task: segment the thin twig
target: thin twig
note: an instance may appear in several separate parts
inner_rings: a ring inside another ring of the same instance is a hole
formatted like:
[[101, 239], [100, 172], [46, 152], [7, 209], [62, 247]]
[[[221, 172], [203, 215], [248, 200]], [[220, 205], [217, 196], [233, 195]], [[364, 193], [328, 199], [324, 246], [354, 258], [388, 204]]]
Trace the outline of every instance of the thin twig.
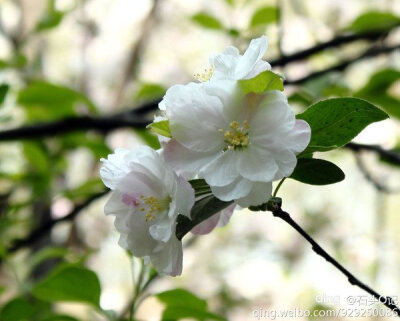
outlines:
[[22, 248], [23, 247], [31, 245], [48, 233], [57, 223], [67, 221], [73, 220], [79, 213], [93, 202], [98, 199], [105, 195], [108, 191], [103, 192], [99, 193], [93, 195], [78, 205], [76, 205], [72, 211], [64, 217], [46, 222], [30, 233], [26, 238], [15, 241], [11, 247], [7, 249], [7, 253], [12, 253]]
[[374, 57], [381, 54], [386, 54], [394, 51], [400, 48], [400, 44], [388, 47], [374, 47], [370, 48], [360, 55], [354, 58], [345, 61], [338, 64], [322, 70], [314, 72], [304, 77], [293, 80], [287, 79], [284, 84], [291, 85], [298, 85], [308, 81], [319, 77], [325, 74], [335, 71], [342, 71], [354, 63], [364, 59]]
[[361, 150], [369, 151], [374, 152], [379, 155], [383, 158], [389, 161], [400, 165], [400, 153], [393, 151], [385, 149], [378, 145], [370, 145], [355, 143], [352, 142], [347, 144], [343, 147], [354, 151], [357, 152]]
[[270, 64], [275, 67], [284, 66], [295, 61], [298, 61], [306, 59], [313, 55], [321, 52], [326, 49], [337, 47], [341, 45], [349, 43], [360, 40], [368, 40], [372, 41], [377, 40], [388, 35], [388, 31], [373, 31], [365, 33], [357, 34], [339, 35], [333, 39], [329, 41], [322, 43], [318, 44], [314, 46], [298, 52], [270, 61]]
[[272, 212], [274, 216], [279, 218], [287, 223], [301, 235], [306, 241], [310, 243], [314, 252], [325, 259], [326, 261], [330, 263], [343, 274], [347, 277], [349, 283], [360, 288], [364, 290], [368, 293], [373, 296], [380, 302], [393, 311], [399, 316], [400, 310], [394, 303], [395, 301], [390, 297], [385, 297], [381, 295], [364, 283], [357, 278], [330, 255], [326, 251], [304, 230], [294, 221], [288, 213], [282, 210], [280, 206], [276, 206]]

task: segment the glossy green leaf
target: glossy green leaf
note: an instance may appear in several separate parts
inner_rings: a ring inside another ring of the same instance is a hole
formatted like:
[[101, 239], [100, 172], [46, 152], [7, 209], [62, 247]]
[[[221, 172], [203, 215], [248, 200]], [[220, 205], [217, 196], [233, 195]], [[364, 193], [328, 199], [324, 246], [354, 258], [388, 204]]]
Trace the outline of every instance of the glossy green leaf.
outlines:
[[215, 17], [209, 14], [204, 12], [201, 12], [196, 14], [191, 17], [192, 21], [201, 26], [208, 29], [221, 30], [223, 29], [223, 26], [221, 22]]
[[161, 120], [163, 121], [154, 122], [147, 126], [147, 128], [149, 128], [155, 133], [161, 135], [165, 137], [171, 138], [172, 136], [170, 131], [169, 122], [168, 120]]
[[242, 89], [246, 93], [262, 93], [269, 90], [276, 90], [283, 91], [283, 82], [282, 77], [277, 74], [273, 73], [272, 71], [266, 70], [255, 77], [250, 79], [239, 80], [238, 82]]
[[400, 24], [400, 17], [397, 16], [390, 12], [373, 11], [369, 11], [364, 13], [359, 16], [347, 27], [344, 29], [357, 33], [375, 30], [387, 30], [392, 28]]
[[79, 302], [88, 303], [98, 307], [99, 304], [100, 294], [101, 290], [99, 281], [96, 274], [92, 271], [82, 267], [73, 265], [62, 265], [44, 279], [34, 286], [32, 293], [35, 297], [47, 302]]
[[291, 178], [304, 183], [314, 185], [324, 185], [333, 184], [341, 181], [345, 178], [345, 174], [343, 172], [339, 167], [332, 163], [328, 161], [320, 159], [308, 158], [299, 158], [296, 167], [294, 171], [290, 177]]
[[250, 21], [250, 26], [251, 28], [259, 26], [266, 25], [273, 23], [275, 23], [278, 19], [278, 10], [276, 7], [266, 6], [255, 11]]
[[356, 98], [334, 98], [318, 102], [301, 114], [297, 115], [297, 118], [305, 120], [310, 125], [312, 133], [311, 140], [308, 147], [302, 154], [306, 154], [318, 151], [328, 151], [343, 146], [361, 132], [365, 127], [374, 122], [377, 122], [388, 118], [387, 114], [367, 101]]
[[0, 87], [0, 103], [1, 105], [4, 101], [7, 95], [9, 89], [9, 85], [5, 84], [1, 84]]
[[208, 195], [196, 201], [191, 211], [191, 219], [188, 218], [182, 215], [178, 216], [176, 231], [176, 234], [179, 240], [194, 227], [215, 214], [232, 204], [233, 201], [227, 202], [220, 200], [213, 195]]

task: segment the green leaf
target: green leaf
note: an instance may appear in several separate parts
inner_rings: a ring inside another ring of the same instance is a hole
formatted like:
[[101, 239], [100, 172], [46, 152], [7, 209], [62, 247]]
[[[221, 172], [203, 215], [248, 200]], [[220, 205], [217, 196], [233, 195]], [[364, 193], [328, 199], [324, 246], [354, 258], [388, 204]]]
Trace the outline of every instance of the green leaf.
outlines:
[[303, 183], [314, 185], [324, 185], [333, 184], [341, 181], [345, 178], [345, 174], [343, 172], [339, 167], [332, 163], [328, 161], [320, 159], [308, 158], [299, 158], [296, 167], [290, 178], [294, 179]]
[[73, 317], [66, 315], [53, 315], [46, 318], [39, 320], [42, 321], [80, 321], [74, 317]]
[[60, 247], [46, 247], [33, 254], [29, 261], [30, 269], [32, 270], [38, 265], [44, 261], [50, 259], [55, 258], [59, 258], [63, 257], [68, 254], [68, 250], [66, 248]]
[[36, 314], [37, 310], [34, 304], [23, 298], [16, 298], [6, 304], [1, 311], [0, 318], [3, 321], [23, 321], [30, 320]]
[[375, 30], [387, 30], [392, 28], [400, 24], [400, 17], [399, 17], [389, 12], [373, 11], [369, 11], [362, 14], [355, 19], [349, 26], [344, 29], [351, 31], [358, 33]]
[[179, 240], [194, 227], [210, 217], [224, 209], [233, 203], [233, 201], [227, 202], [220, 200], [213, 195], [209, 195], [202, 198], [196, 201], [191, 211], [191, 220], [185, 216], [181, 215], [178, 216], [176, 231], [176, 235]]
[[24, 67], [27, 63], [27, 57], [20, 53], [16, 53], [8, 60], [0, 60], [0, 69], [11, 68], [20, 68]]
[[207, 309], [207, 304], [205, 300], [199, 298], [192, 293], [186, 290], [182, 289], [175, 289], [167, 291], [156, 294], [156, 297], [162, 302], [168, 306], [185, 306], [189, 308], [193, 308], [201, 310]]
[[209, 194], [213, 193], [212, 192], [210, 186], [208, 185], [204, 179], [193, 179], [195, 180], [190, 180], [189, 182], [194, 190], [195, 190], [195, 196], [199, 196]]
[[46, 30], [51, 29], [58, 26], [61, 22], [63, 18], [65, 13], [60, 11], [53, 10], [49, 10], [42, 18], [38, 23], [36, 26], [36, 31], [40, 32]]
[[389, 115], [400, 119], [400, 100], [390, 94], [390, 87], [400, 80], [400, 71], [391, 68], [387, 68], [379, 71], [372, 75], [369, 80], [364, 87], [354, 94], [354, 96], [362, 98], [372, 102], [381, 106]]
[[62, 265], [41, 281], [33, 288], [32, 293], [35, 297], [44, 301], [55, 302], [65, 301], [66, 302], [82, 302], [91, 304], [95, 306], [99, 306], [100, 293], [101, 291], [100, 284], [96, 274], [94, 272], [82, 267], [73, 265]]
[[221, 316], [205, 311], [189, 308], [184, 306], [174, 307], [168, 307], [163, 311], [162, 318], [163, 321], [187, 319], [187, 318], [202, 321], [214, 320], [221, 321], [226, 321], [226, 319]]
[[297, 115], [297, 119], [303, 119], [310, 125], [312, 133], [309, 145], [302, 154], [308, 154], [317, 151], [328, 151], [342, 146], [349, 142], [367, 126], [372, 123], [380, 121], [389, 118], [387, 114], [367, 101], [356, 98], [334, 98], [318, 102], [301, 114]]
[[150, 100], [160, 98], [164, 96], [166, 91], [165, 87], [161, 85], [153, 83], [142, 83], [139, 88], [135, 96], [136, 100]]
[[18, 93], [18, 103], [23, 106], [27, 115], [29, 120], [34, 121], [51, 120], [76, 115], [76, 109], [79, 103], [85, 104], [91, 112], [96, 112], [96, 108], [90, 100], [82, 94], [69, 88], [42, 81], [37, 81], [32, 83]]
[[267, 25], [278, 21], [278, 9], [275, 7], [267, 6], [259, 8], [255, 11], [250, 21], [250, 27], [252, 28], [257, 27], [263, 25]]
[[9, 89], [9, 85], [5, 84], [1, 84], [0, 87], [0, 104], [4, 104], [3, 103], [5, 99]]
[[155, 133], [161, 135], [165, 137], [171, 138], [172, 136], [170, 131], [169, 122], [168, 120], [163, 120], [161, 121], [152, 123], [146, 127], [149, 128]]
[[69, 199], [75, 201], [82, 201], [95, 194], [103, 192], [105, 189], [104, 185], [101, 180], [100, 178], [93, 178], [73, 189], [63, 191], [63, 195]]
[[239, 80], [238, 82], [245, 94], [246, 93], [262, 93], [269, 90], [278, 90], [283, 91], [283, 82], [282, 77], [277, 74], [273, 73], [272, 71], [266, 70], [255, 77], [250, 79]]
[[215, 320], [222, 321], [226, 320], [226, 319], [218, 315], [211, 313], [207, 310], [207, 303], [190, 292], [182, 289], [175, 289], [169, 291], [163, 292], [156, 295], [158, 299], [166, 305], [162, 315], [162, 320], [179, 320], [185, 318], [193, 318], [196, 320], [204, 321], [207, 320]]
[[156, 150], [158, 150], [161, 146], [159, 141], [157, 137], [153, 132], [149, 131], [146, 129], [135, 129], [135, 132], [143, 141], [145, 143], [149, 146]]
[[223, 29], [223, 26], [219, 20], [215, 17], [209, 14], [204, 12], [200, 12], [192, 16], [191, 19], [192, 21], [201, 26], [208, 29], [221, 30]]

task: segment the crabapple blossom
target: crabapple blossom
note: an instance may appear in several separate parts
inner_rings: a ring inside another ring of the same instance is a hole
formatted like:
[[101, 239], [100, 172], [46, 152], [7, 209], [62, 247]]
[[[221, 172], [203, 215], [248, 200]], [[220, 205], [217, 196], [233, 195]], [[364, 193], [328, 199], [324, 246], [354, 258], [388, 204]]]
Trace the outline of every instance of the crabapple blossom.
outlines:
[[200, 178], [204, 178], [211, 187], [213, 194], [220, 199], [226, 201], [233, 200], [242, 207], [263, 204], [271, 193], [273, 181], [289, 176], [293, 171], [297, 162], [296, 155], [304, 150], [309, 143], [311, 132], [309, 125], [304, 120], [297, 120], [283, 93], [275, 90], [267, 91], [263, 94], [244, 94], [236, 80], [212, 80], [201, 85], [192, 83], [173, 86], [167, 92], [163, 100], [163, 105], [169, 122], [172, 139], [163, 145], [165, 161], [175, 169], [197, 172]]
[[106, 159], [101, 160], [103, 165], [99, 171], [104, 184], [112, 190], [111, 196], [105, 206], [105, 213], [109, 215], [115, 215], [115, 226], [120, 234], [119, 245], [124, 248], [131, 251], [134, 256], [143, 258], [153, 264], [159, 272], [173, 276], [180, 275], [182, 270], [182, 244], [175, 235], [176, 217], [180, 214], [190, 217], [190, 211], [194, 203], [194, 191], [188, 182], [167, 168], [158, 152], [144, 145], [130, 150], [118, 149]]

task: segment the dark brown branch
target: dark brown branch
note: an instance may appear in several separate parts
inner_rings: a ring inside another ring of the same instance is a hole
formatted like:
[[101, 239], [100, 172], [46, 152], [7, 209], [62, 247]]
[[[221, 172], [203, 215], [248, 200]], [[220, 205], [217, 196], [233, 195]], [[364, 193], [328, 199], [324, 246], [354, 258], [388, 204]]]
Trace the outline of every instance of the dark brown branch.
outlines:
[[151, 121], [142, 117], [133, 116], [134, 109], [133, 112], [115, 115], [108, 117], [107, 116], [97, 117], [87, 116], [71, 117], [52, 122], [43, 123], [39, 123], [31, 125], [26, 125], [18, 128], [2, 131], [0, 131], [0, 141], [19, 140], [36, 139], [40, 137], [50, 137], [66, 133], [77, 131], [95, 130], [103, 133], [107, 133], [112, 130], [125, 127], [136, 128], [145, 128]]
[[386, 159], [386, 160], [400, 165], [400, 153], [385, 149], [378, 145], [372, 145], [360, 144], [351, 142], [351, 143], [346, 144], [344, 147], [348, 149], [352, 150], [356, 152], [363, 150], [373, 152], [379, 155], [384, 159]]
[[347, 277], [349, 283], [362, 289], [368, 293], [373, 296], [380, 302], [397, 314], [399, 317], [400, 310], [394, 303], [395, 301], [390, 297], [386, 297], [381, 295], [360, 280], [344, 267], [323, 249], [312, 237], [295, 222], [287, 212], [283, 211], [279, 205], [274, 207], [272, 211], [273, 215], [281, 219], [290, 225], [294, 229], [312, 246], [312, 250], [317, 254], [322, 257], [328, 262], [330, 263], [343, 274]]
[[10, 248], [7, 249], [7, 253], [12, 253], [26, 246], [30, 246], [40, 239], [45, 235], [47, 235], [56, 224], [60, 222], [69, 221], [73, 220], [79, 213], [93, 202], [106, 194], [109, 191], [106, 191], [93, 195], [86, 200], [79, 204], [75, 206], [71, 212], [65, 216], [61, 218], [49, 221], [41, 225], [31, 232], [26, 238], [15, 241]]
[[387, 36], [389, 31], [373, 31], [371, 32], [358, 34], [340, 35], [329, 41], [322, 43], [316, 45], [312, 47], [283, 57], [275, 60], [270, 61], [272, 66], [277, 67], [284, 66], [295, 61], [298, 61], [306, 59], [313, 55], [321, 52], [326, 49], [337, 47], [341, 45], [360, 40], [368, 40], [373, 41]]
[[292, 80], [285, 80], [285, 84], [293, 85], [297, 85], [302, 84], [307, 81], [317, 78], [325, 74], [335, 71], [342, 71], [351, 65], [361, 60], [368, 58], [374, 57], [381, 54], [386, 54], [394, 51], [400, 48], [400, 44], [396, 44], [398, 45], [387, 47], [374, 47], [370, 48], [360, 55], [354, 58], [345, 61], [338, 64], [322, 70], [314, 72], [304, 77], [298, 79]]

